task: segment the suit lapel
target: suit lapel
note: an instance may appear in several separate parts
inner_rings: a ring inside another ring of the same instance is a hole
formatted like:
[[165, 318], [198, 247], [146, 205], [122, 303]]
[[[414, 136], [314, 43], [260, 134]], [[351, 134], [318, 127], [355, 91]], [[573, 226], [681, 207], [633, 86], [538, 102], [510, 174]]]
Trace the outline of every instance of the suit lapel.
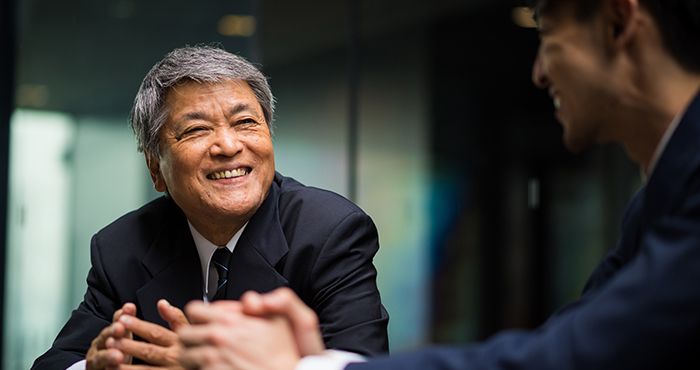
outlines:
[[689, 177], [700, 165], [700, 153], [697, 149], [700, 138], [700, 96], [696, 96], [686, 111], [681, 121], [678, 125], [648, 182], [647, 186], [639, 229], [644, 230], [660, 215], [666, 213], [672, 208], [676, 206], [681, 199], [681, 193]]
[[[202, 299], [202, 274], [198, 254], [184, 215], [176, 205], [172, 202], [172, 216], [161, 231], [144, 258], [143, 265], [154, 278], [136, 292], [141, 316], [148, 321], [158, 323], [167, 327], [167, 323], [159, 315], [156, 304], [159, 299], [165, 298], [173, 305], [182, 309], [189, 300]], [[227, 299], [237, 299], [247, 290], [266, 292], [281, 286], [289, 286], [288, 282], [275, 268], [288, 252], [288, 246], [279, 219], [278, 203], [280, 192], [278, 176], [276, 176], [267, 198], [249, 222], [234, 250], [229, 266], [229, 282], [227, 286]]]
[[648, 229], [651, 224], [661, 215], [669, 212], [682, 198], [681, 192], [689, 177], [700, 165], [700, 152], [696, 150], [697, 144], [700, 140], [700, 96], [697, 96], [688, 108], [670, 140], [646, 186], [632, 199], [625, 213], [622, 223], [622, 233], [616, 248], [605, 256], [589, 279], [584, 289], [584, 293], [591, 291], [605, 282], [620, 268], [636, 255], [639, 245], [639, 239], [643, 231]]
[[280, 191], [278, 183], [274, 181], [267, 197], [260, 208], [250, 220], [235, 248], [229, 264], [229, 276], [226, 294], [227, 299], [237, 300], [245, 291], [252, 290], [259, 292], [266, 292], [281, 286], [289, 286], [288, 282], [275, 268], [288, 251], [288, 246], [279, 221], [279, 215], [278, 202]]
[[622, 232], [617, 244], [616, 248], [608, 253], [597, 266], [587, 281], [582, 293], [585, 294], [596, 289], [606, 281], [622, 266], [632, 257], [635, 251], [636, 241], [639, 234], [639, 220], [643, 206], [644, 193], [646, 189], [642, 188], [633, 198], [630, 202], [625, 211], [622, 222]]
[[136, 292], [140, 312], [145, 320], [157, 323], [167, 327], [167, 323], [159, 315], [156, 304], [159, 299], [165, 299], [175, 306], [181, 308], [188, 302], [195, 299], [202, 299], [202, 274], [198, 254], [184, 215], [173, 202], [173, 209], [169, 211], [173, 214], [154, 241], [142, 262], [153, 278]]

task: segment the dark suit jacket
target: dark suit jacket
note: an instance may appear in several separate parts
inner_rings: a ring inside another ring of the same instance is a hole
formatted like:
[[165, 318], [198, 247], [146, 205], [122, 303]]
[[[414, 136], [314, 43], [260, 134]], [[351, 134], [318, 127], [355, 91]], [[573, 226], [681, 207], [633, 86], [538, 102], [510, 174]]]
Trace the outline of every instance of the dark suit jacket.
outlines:
[[[247, 290], [266, 292], [282, 286], [290, 286], [319, 316], [322, 333], [327, 346], [370, 355], [388, 351], [387, 326], [388, 316], [381, 304], [376, 284], [376, 271], [371, 261], [378, 249], [378, 234], [370, 217], [349, 201], [334, 193], [304, 186], [292, 179], [276, 174], [268, 196], [248, 224], [236, 246], [231, 259], [227, 299], [237, 299]], [[139, 318], [168, 327], [157, 312], [156, 303], [162, 297], [181, 309], [188, 301], [203, 298], [201, 267], [198, 254], [184, 214], [172, 200], [163, 197], [149, 203], [140, 209], [122, 217], [93, 236], [91, 247], [92, 267], [87, 277], [88, 288], [83, 300], [59, 334], [51, 349], [35, 361], [33, 369], [63, 369], [84, 358], [92, 340], [112, 321], [113, 313], [126, 302], [135, 302]]]
[[362, 364], [352, 364], [347, 369], [422, 369], [515, 369], [562, 370], [566, 369], [597, 370], [698, 368], [700, 343], [700, 98], [696, 97], [677, 128], [646, 186], [633, 199], [627, 209], [618, 246], [601, 261], [590, 278], [580, 299], [554, 314], [545, 324], [533, 331], [508, 331], [495, 336], [483, 344], [471, 347], [438, 347]]

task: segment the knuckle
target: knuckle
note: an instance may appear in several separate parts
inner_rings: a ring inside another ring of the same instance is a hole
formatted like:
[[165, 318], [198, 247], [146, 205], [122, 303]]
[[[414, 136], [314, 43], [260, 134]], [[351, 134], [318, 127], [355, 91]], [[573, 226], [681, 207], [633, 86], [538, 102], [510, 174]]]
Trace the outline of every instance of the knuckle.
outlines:
[[167, 363], [172, 364], [176, 364], [178, 363], [182, 353], [183, 352], [182, 347], [178, 346], [177, 347], [173, 347], [166, 352], [166, 357]]
[[318, 318], [314, 312], [305, 311], [305, 312], [301, 315], [302, 325], [310, 327], [314, 327], [318, 326]]
[[217, 351], [214, 350], [210, 348], [206, 348], [208, 349], [203, 352], [202, 356], [204, 360], [205, 364], [213, 364], [219, 362], [220, 362], [220, 357]]
[[291, 289], [287, 287], [283, 287], [278, 290], [278, 292], [280, 296], [280, 298], [284, 299], [286, 302], [288, 301], [292, 298], [294, 294], [292, 290]]
[[143, 359], [144, 360], [148, 362], [155, 362], [159, 357], [159, 352], [157, 348], [152, 346], [145, 346], [143, 349], [142, 353]]
[[163, 340], [165, 336], [163, 332], [160, 330], [153, 330], [151, 333], [151, 337], [153, 340], [154, 341], [159, 342]]
[[215, 330], [210, 334], [210, 338], [209, 338], [212, 343], [216, 345], [220, 345], [226, 342], [227, 341], [227, 337], [225, 333], [220, 330]]

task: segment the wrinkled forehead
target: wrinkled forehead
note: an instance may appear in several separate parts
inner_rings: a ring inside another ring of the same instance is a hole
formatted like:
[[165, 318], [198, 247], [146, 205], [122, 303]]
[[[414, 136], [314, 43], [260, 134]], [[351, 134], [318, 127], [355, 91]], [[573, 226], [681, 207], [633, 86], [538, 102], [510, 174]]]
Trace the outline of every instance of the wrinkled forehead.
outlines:
[[257, 103], [256, 106], [260, 106], [259, 102], [252, 89], [246, 81], [239, 79], [229, 78], [225, 78], [209, 81], [204, 81], [188, 78], [183, 78], [165, 90], [163, 96], [163, 107], [169, 110], [176, 99], [189, 98], [204, 96], [216, 90], [225, 90], [230, 94], [237, 97], [244, 97], [249, 98]]

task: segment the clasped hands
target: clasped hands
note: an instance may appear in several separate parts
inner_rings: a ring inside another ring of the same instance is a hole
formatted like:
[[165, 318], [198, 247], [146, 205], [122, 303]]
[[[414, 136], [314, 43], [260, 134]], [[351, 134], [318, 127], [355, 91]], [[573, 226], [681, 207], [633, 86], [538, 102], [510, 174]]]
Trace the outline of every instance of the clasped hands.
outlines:
[[[126, 304], [114, 314], [113, 323], [102, 331], [94, 341], [86, 357], [87, 370], [144, 369], [159, 367], [174, 369], [186, 369], [255, 370], [259, 369], [292, 370], [303, 355], [320, 355], [325, 349], [318, 325], [318, 319], [314, 311], [309, 308], [288, 288], [280, 288], [262, 295], [254, 292], [245, 292], [240, 301], [190, 302], [185, 308], [185, 313], [161, 299], [158, 303], [159, 313], [172, 330], [136, 318], [136, 307], [131, 303]], [[131, 365], [132, 358], [140, 359], [151, 365]], [[133, 340], [134, 335], [141, 337], [146, 342]]]

